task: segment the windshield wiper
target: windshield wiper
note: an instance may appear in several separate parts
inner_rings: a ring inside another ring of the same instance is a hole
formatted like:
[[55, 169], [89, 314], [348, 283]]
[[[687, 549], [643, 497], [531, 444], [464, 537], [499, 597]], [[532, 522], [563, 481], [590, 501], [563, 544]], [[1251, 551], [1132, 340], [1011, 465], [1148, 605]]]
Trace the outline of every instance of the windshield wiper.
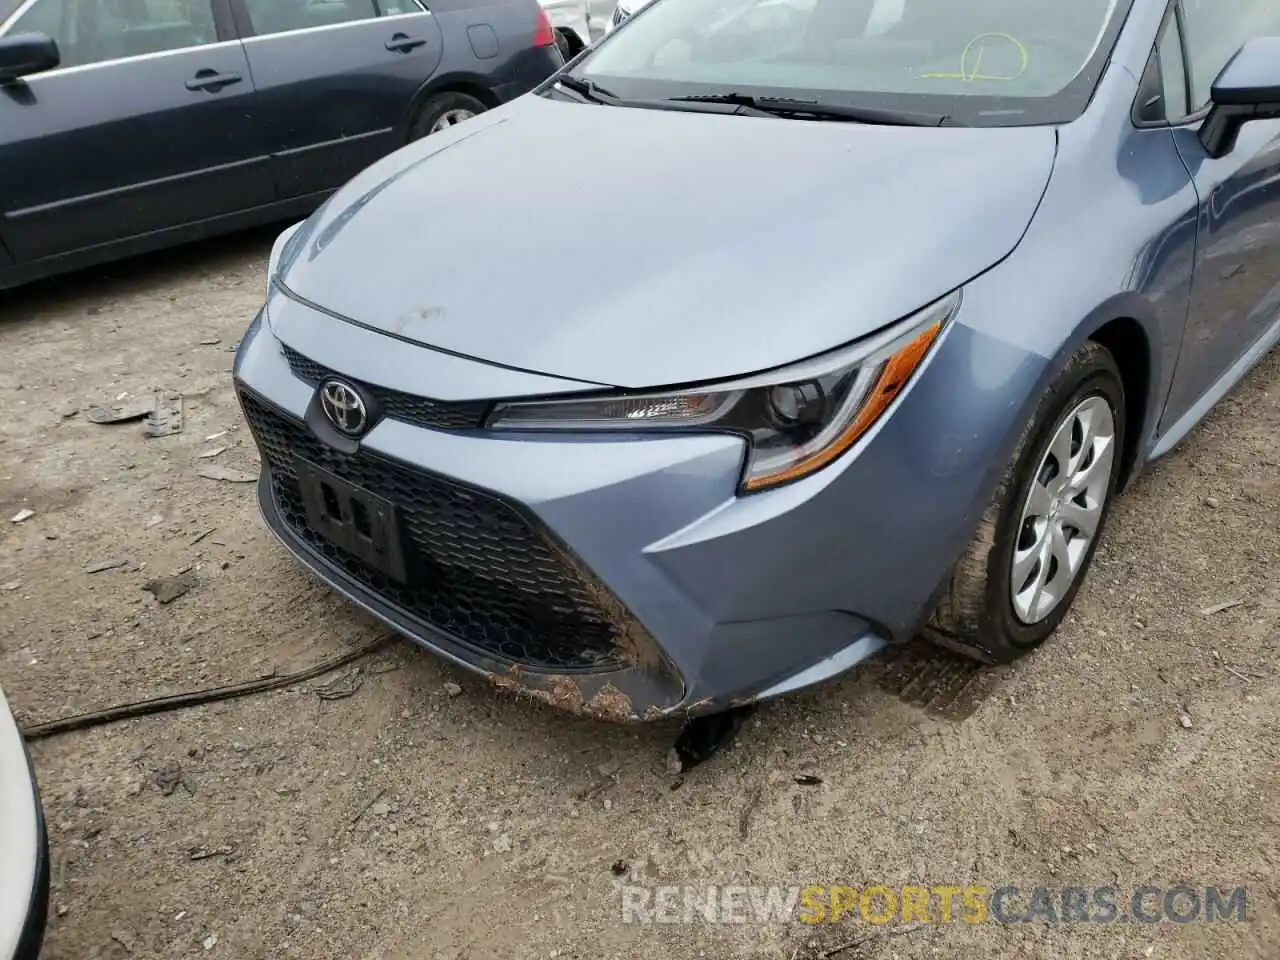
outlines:
[[556, 83], [572, 91], [592, 103], [615, 105], [621, 102], [621, 98], [601, 87], [591, 80], [569, 74], [565, 74], [556, 78]]
[[725, 106], [730, 109], [720, 112], [767, 117], [782, 116], [778, 112], [755, 109], [750, 104], [731, 100], [697, 100], [682, 98], [654, 99], [626, 99], [600, 86], [590, 79], [567, 74], [558, 78], [556, 83], [565, 87], [587, 102], [615, 106], [635, 107], [670, 111], [707, 112], [699, 109], [699, 104], [704, 103], [716, 106]]
[[935, 127], [942, 126], [963, 126], [963, 124], [946, 115], [913, 112], [882, 108], [826, 103], [807, 99], [751, 95], [734, 92], [727, 93], [680, 96], [669, 99], [675, 102], [702, 103], [734, 105], [779, 116], [804, 116], [825, 120], [833, 120], [877, 125]]

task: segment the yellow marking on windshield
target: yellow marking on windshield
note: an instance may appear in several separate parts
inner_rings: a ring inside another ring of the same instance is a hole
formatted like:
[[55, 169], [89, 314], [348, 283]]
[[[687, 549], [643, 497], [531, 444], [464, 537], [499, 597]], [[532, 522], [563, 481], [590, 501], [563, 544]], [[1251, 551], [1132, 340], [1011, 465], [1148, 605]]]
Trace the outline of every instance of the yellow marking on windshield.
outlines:
[[[959, 72], [932, 72], [921, 74], [921, 78], [932, 79], [956, 79], [968, 82], [973, 81], [1016, 81], [1024, 75], [1029, 65], [1029, 51], [1025, 44], [1012, 35], [1003, 33], [985, 33], [973, 37], [966, 45], [961, 55]], [[1021, 62], [1019, 71], [1013, 75], [993, 75], [980, 73], [981, 64], [986, 47], [985, 41], [993, 38], [1007, 40], [1018, 50]], [[967, 68], [970, 54], [977, 46], [977, 55], [971, 70]]]

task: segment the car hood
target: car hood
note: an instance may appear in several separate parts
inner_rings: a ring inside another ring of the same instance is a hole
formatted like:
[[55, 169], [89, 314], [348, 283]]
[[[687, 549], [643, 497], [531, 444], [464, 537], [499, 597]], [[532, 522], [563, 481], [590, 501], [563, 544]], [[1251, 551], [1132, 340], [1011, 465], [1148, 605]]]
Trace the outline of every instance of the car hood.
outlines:
[[408, 342], [529, 371], [619, 387], [671, 385], [752, 373], [817, 354], [868, 334], [956, 288], [1009, 255], [1027, 228], [1051, 175], [1057, 143], [1054, 128], [906, 128], [601, 106], [526, 96], [442, 134], [433, 135], [374, 164], [334, 195], [288, 243], [276, 275], [295, 296], [334, 314]]

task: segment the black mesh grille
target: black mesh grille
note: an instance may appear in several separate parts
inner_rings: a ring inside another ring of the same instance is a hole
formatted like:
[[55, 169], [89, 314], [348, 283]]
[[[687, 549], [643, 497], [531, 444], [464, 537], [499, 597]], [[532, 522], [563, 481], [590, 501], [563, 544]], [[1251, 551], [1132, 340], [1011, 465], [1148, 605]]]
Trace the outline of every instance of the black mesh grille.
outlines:
[[[524, 665], [562, 670], [622, 668], [619, 645], [626, 629], [622, 605], [516, 509], [496, 497], [364, 452], [348, 456], [321, 443], [304, 424], [277, 412], [249, 394], [241, 394], [241, 403], [270, 472], [274, 498], [287, 525], [355, 579], [407, 613], [489, 656]], [[296, 454], [348, 481], [394, 502], [401, 514], [404, 545], [415, 573], [412, 585], [398, 584], [323, 538], [309, 526], [294, 466]], [[615, 611], [612, 616], [602, 607], [600, 597]]]
[[[362, 383], [363, 387], [375, 398], [384, 417], [440, 430], [457, 430], [478, 428], [482, 423], [488, 407], [486, 402], [473, 402], [451, 403], [429, 399], [398, 391]], [[314, 361], [288, 346], [283, 346], [284, 352], [293, 373], [301, 379], [314, 385], [331, 376], [340, 376], [344, 379], [350, 379]]]

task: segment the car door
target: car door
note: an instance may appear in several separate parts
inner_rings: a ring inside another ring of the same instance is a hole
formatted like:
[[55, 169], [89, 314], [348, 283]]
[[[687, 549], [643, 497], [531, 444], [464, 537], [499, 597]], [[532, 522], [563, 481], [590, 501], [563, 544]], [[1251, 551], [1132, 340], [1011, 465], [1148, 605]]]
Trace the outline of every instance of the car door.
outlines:
[[[1196, 259], [1188, 318], [1179, 359], [1163, 420], [1167, 427], [1203, 400], [1217, 400], [1215, 387], [1230, 369], [1280, 318], [1280, 121], [1256, 121], [1244, 125], [1234, 150], [1219, 159], [1208, 157], [1197, 136], [1199, 122], [1175, 130], [1179, 151], [1198, 191], [1200, 204]], [[1179, 22], [1184, 52], [1184, 68], [1192, 117], [1198, 117], [1207, 103], [1212, 82], [1243, 44], [1253, 37], [1280, 35], [1280, 4], [1273, 0], [1182, 0]]]
[[0, 88], [0, 232], [17, 262], [27, 262], [189, 224], [274, 200], [265, 144], [254, 117], [254, 90], [244, 50], [234, 35], [228, 8], [218, 17], [214, 9], [225, 0], [29, 0], [4, 22], [2, 33], [40, 32], [55, 38], [60, 48], [61, 66]]
[[442, 34], [432, 14], [416, 0], [232, 0], [258, 93], [260, 109], [274, 136], [273, 175], [282, 198], [318, 194], [341, 185], [369, 164], [403, 143], [405, 113], [414, 94], [432, 74], [442, 57]]

